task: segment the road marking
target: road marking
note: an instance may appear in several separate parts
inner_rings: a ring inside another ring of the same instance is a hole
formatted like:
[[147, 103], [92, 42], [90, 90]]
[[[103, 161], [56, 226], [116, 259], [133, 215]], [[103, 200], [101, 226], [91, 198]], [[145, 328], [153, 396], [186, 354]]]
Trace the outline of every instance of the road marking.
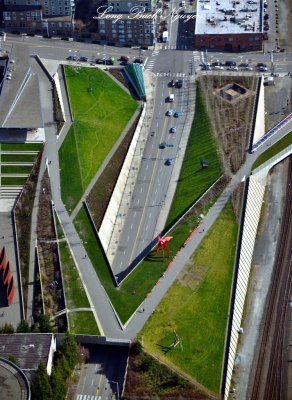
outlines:
[[142, 192], [143, 188], [141, 186], [140, 190], [140, 194]]
[[131, 225], [131, 229], [130, 227], [131, 231], [133, 227], [133, 222]]
[[136, 210], [134, 213], [134, 216], [136, 216]]
[[148, 170], [148, 163], [146, 166], [146, 170]]

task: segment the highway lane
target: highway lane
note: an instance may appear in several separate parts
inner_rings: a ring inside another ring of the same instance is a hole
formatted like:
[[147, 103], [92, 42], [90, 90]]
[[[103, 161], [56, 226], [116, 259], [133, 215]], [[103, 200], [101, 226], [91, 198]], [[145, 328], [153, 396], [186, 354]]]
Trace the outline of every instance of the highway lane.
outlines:
[[[152, 241], [154, 237], [156, 225], [160, 212], [166, 201], [171, 202], [167, 194], [169, 184], [173, 170], [174, 165], [179, 155], [179, 145], [185, 121], [188, 102], [188, 85], [185, 81], [184, 87], [180, 89], [168, 87], [170, 79], [166, 77], [162, 77], [158, 79], [156, 92], [157, 93], [153, 116], [149, 131], [149, 136], [145, 148], [141, 165], [131, 199], [129, 199], [129, 208], [122, 232], [118, 249], [116, 253], [112, 267], [119, 280], [124, 276], [123, 272], [136, 260], [140, 260], [139, 256]], [[169, 51], [162, 51], [162, 63], [167, 73], [171, 67], [171, 72], [179, 69], [183, 69], [184, 58], [180, 57], [175, 60], [171, 66], [168, 61]], [[167, 116], [166, 112], [170, 109], [181, 112], [179, 118], [172, 116]], [[175, 94], [174, 103], [169, 103], [165, 100], [171, 92]], [[158, 145], [163, 142], [167, 143], [165, 149], [160, 149]], [[167, 158], [172, 159], [172, 165], [164, 165]], [[170, 133], [170, 128], [175, 126], [177, 130], [175, 133]], [[167, 52], [168, 57], [164, 57]]]

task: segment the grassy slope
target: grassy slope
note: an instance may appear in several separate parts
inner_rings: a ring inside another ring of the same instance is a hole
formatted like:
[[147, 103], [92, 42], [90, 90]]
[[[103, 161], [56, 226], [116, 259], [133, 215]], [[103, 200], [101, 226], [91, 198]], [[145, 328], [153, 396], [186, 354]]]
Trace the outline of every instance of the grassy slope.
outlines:
[[[192, 258], [191, 263], [187, 265], [179, 278], [171, 288], [145, 326], [142, 332], [144, 346], [151, 352], [156, 354], [164, 360], [173, 364], [192, 376], [199, 382], [214, 392], [218, 392], [219, 386], [227, 317], [237, 232], [237, 226], [230, 202], [228, 203]], [[174, 338], [173, 329], [180, 336], [182, 346], [178, 345], [174, 349], [169, 350]]]
[[70, 333], [75, 334], [81, 334], [100, 335], [100, 333], [95, 320], [93, 313], [84, 311], [85, 312], [80, 312], [70, 313], [68, 314], [70, 330]]
[[[220, 177], [221, 173], [219, 159], [216, 148], [216, 144], [212, 134], [212, 130], [207, 111], [205, 106], [200, 87], [198, 82], [196, 90], [196, 101], [195, 116], [192, 125], [189, 139], [179, 180], [166, 225], [169, 226], [179, 218], [189, 207], [199, 197]], [[200, 165], [200, 159], [204, 159], [208, 165], [208, 168], [202, 169]]]
[[[67, 206], [73, 208], [77, 203], [85, 189], [88, 185], [112, 147], [129, 121], [137, 107], [137, 103], [119, 86], [103, 72], [95, 69], [66, 67], [66, 76], [74, 122], [61, 147], [60, 152], [61, 179], [62, 197]], [[87, 90], [90, 86], [92, 91]]]
[[292, 132], [290, 132], [284, 137], [272, 146], [259, 156], [255, 162], [252, 167], [252, 170], [256, 168], [268, 160], [287, 147], [292, 144]]

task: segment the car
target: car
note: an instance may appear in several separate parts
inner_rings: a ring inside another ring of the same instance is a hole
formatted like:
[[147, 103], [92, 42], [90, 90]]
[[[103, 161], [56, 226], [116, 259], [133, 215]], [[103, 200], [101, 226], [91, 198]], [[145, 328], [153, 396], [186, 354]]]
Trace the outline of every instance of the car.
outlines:
[[105, 59], [96, 59], [96, 64], [104, 64], [105, 63]]
[[177, 118], [180, 116], [180, 112], [176, 111], [174, 114], [174, 117]]
[[11, 59], [10, 62], [12, 64], [16, 63], [15, 62], [15, 60]]
[[77, 61], [77, 56], [75, 55], [69, 55], [67, 58], [67, 60]]
[[257, 68], [262, 67], [266, 67], [268, 66], [264, 63], [260, 63], [262, 62], [258, 63], [257, 64]]
[[211, 69], [210, 65], [202, 65], [202, 68], [200, 69], [205, 70], [211, 70]]
[[253, 69], [251, 65], [247, 63], [241, 63], [239, 67], [243, 69], [241, 70], [252, 71], [252, 69]]
[[7, 75], [6, 78], [7, 80], [11, 80], [12, 78], [12, 77]]
[[169, 109], [166, 113], [167, 116], [172, 116], [173, 114], [173, 110], [171, 109]]
[[88, 57], [82, 56], [79, 58], [80, 63], [81, 62], [88, 62]]
[[129, 61], [129, 57], [127, 56], [120, 56], [119, 60], [117, 61], [121, 61], [128, 62]]
[[176, 131], [176, 127], [174, 126], [172, 127], [171, 127], [169, 132], [171, 133], [175, 133]]
[[175, 86], [175, 82], [173, 79], [169, 82], [168, 86], [170, 87], [174, 87]]
[[143, 64], [144, 61], [140, 58], [135, 58], [137, 59], [134, 59], [133, 63], [142, 64]]
[[236, 66], [236, 62], [234, 61], [226, 61], [225, 64], [226, 67], [235, 67]]
[[172, 159], [171, 158], [167, 158], [165, 162], [165, 165], [172, 165]]
[[235, 71], [238, 70], [238, 67], [236, 66], [231, 66], [226, 69], [231, 70]]
[[269, 14], [265, 14], [264, 16], [264, 20], [268, 20], [269, 18]]
[[159, 149], [164, 149], [166, 147], [166, 143], [164, 142], [163, 142], [159, 144]]
[[129, 65], [129, 62], [124, 60], [123, 59], [120, 63], [120, 65]]
[[259, 69], [258, 70], [261, 72], [266, 72], [267, 71], [267, 67], [261, 66], [257, 68]]
[[213, 68], [215, 70], [222, 70], [225, 68], [223, 66], [219, 65], [214, 65]]
[[181, 88], [183, 86], [183, 82], [180, 78], [180, 80], [176, 80], [175, 85], [176, 88]]

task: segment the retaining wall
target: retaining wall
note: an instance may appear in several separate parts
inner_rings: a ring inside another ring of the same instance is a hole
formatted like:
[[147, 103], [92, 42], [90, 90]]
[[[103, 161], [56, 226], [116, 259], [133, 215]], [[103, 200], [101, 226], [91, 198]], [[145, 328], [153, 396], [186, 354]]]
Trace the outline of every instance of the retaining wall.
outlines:
[[123, 194], [127, 183], [128, 176], [130, 172], [135, 152], [138, 142], [146, 111], [146, 107], [144, 106], [140, 119], [134, 134], [117, 181], [109, 203], [99, 230], [99, 237], [105, 253], [109, 250], [108, 249], [113, 232], [115, 224]]
[[281, 161], [292, 153], [292, 144], [290, 146], [253, 171], [253, 175], [247, 180], [246, 194], [243, 203], [243, 215], [239, 233], [236, 258], [233, 278], [230, 304], [228, 325], [225, 342], [225, 352], [223, 364], [221, 384], [221, 393], [225, 400], [229, 399], [230, 388], [236, 355], [238, 342], [238, 338], [240, 334], [241, 323], [248, 286], [250, 272], [254, 247], [264, 194], [267, 174], [272, 167]]
[[253, 135], [253, 140], [252, 145], [265, 135], [265, 112], [264, 91], [264, 82], [263, 77], [259, 78], [259, 84], [257, 98], [256, 96], [257, 103], [256, 108], [257, 106], [256, 112], [255, 123]]

